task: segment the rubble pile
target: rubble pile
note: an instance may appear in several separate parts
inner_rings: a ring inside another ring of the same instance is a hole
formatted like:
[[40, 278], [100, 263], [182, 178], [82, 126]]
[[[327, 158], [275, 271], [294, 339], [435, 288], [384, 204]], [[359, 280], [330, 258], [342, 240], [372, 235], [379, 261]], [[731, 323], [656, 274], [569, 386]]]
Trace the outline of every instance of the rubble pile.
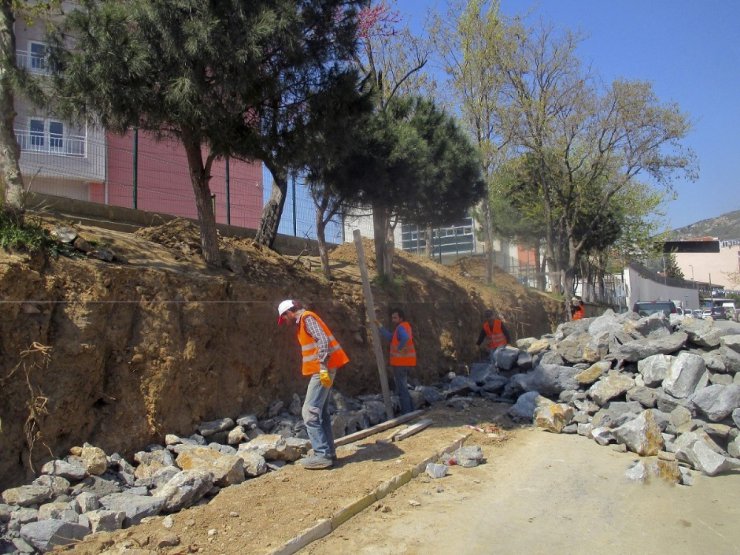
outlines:
[[483, 394], [515, 401], [509, 413], [514, 418], [534, 421], [536, 426], [552, 432], [578, 434], [619, 450], [634, 452], [642, 457], [626, 473], [630, 479], [645, 481], [655, 476], [688, 486], [692, 481], [692, 469], [711, 477], [740, 467], [740, 324], [673, 317], [668, 319], [661, 313], [641, 318], [633, 312], [618, 315], [608, 311], [600, 317], [570, 322], [560, 325], [555, 333], [538, 339], [528, 338], [517, 341], [517, 348], [508, 347], [496, 353], [498, 368], [516, 372], [506, 379], [493, 367], [476, 365], [470, 375], [475, 387], [482, 388]]
[[[310, 446], [302, 419], [300, 398], [296, 394], [288, 406], [280, 400], [271, 403], [262, 419], [252, 414], [201, 423], [194, 434], [188, 437], [166, 434], [163, 445], [149, 445], [128, 461], [116, 452], [108, 456], [102, 449], [88, 444], [72, 448], [66, 458], [48, 461], [40, 470], [40, 476], [30, 484], [7, 489], [0, 496], [0, 553], [32, 553], [48, 551], [57, 545], [69, 544], [91, 533], [125, 528], [157, 514], [174, 513], [195, 504], [207, 502], [223, 488], [283, 467], [307, 454]], [[356, 399], [346, 398], [334, 390], [332, 404], [334, 433], [339, 437], [385, 421], [385, 407], [379, 395]]]

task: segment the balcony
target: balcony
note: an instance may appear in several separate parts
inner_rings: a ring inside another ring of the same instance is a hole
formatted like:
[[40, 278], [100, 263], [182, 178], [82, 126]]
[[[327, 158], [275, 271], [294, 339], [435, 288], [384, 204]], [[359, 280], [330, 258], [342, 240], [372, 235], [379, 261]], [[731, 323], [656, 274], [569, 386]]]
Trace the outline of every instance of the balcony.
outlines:
[[33, 74], [47, 75], [49, 74], [48, 61], [45, 52], [41, 53], [36, 53], [20, 50], [16, 50], [16, 63], [18, 67], [24, 69]]
[[44, 133], [27, 130], [21, 130], [15, 129], [15, 135], [21, 151], [24, 153], [34, 153], [79, 158], [83, 158], [87, 157], [87, 137], [78, 135], [59, 135], [52, 133]]

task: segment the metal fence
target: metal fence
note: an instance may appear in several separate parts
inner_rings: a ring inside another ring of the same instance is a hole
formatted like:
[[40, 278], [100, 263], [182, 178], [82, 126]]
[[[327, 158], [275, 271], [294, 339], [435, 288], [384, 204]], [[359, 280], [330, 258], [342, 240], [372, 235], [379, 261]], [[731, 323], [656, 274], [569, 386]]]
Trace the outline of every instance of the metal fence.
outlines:
[[[15, 134], [21, 153], [21, 168], [26, 186], [32, 191], [58, 196], [197, 219], [195, 199], [186, 156], [181, 146], [174, 141], [157, 141], [155, 137], [131, 133], [123, 137], [90, 133], [86, 135], [70, 134], [65, 130], [55, 134], [52, 130], [15, 129]], [[217, 222], [252, 229], [258, 226], [263, 208], [271, 194], [272, 178], [260, 162], [246, 162], [222, 159], [215, 162], [211, 171], [211, 199]], [[312, 239], [316, 237], [315, 208], [306, 185], [299, 179], [291, 178], [278, 233]], [[337, 244], [343, 240], [341, 221], [337, 216], [326, 228], [326, 240]]]

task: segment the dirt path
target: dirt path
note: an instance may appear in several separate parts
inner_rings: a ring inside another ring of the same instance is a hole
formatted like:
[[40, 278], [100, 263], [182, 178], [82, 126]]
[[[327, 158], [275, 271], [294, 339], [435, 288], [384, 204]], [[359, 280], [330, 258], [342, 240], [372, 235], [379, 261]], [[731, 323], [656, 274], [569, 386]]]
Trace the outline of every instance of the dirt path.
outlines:
[[498, 429], [494, 437], [471, 430], [464, 424], [507, 423], [504, 413], [508, 407], [477, 400], [466, 410], [458, 411], [440, 406], [426, 414], [435, 425], [399, 443], [377, 442], [388, 436], [389, 430], [338, 450], [340, 463], [331, 471], [309, 472], [294, 465], [237, 486], [226, 488], [207, 504], [172, 515], [173, 526], [166, 529], [162, 515], [127, 530], [90, 537], [73, 548], [75, 554], [117, 553], [132, 549], [139, 554], [221, 553], [226, 554], [271, 553], [296, 536], [349, 506], [467, 433], [467, 445], [481, 445], [489, 462], [474, 469], [451, 467], [449, 477], [433, 481], [423, 474], [337, 527], [330, 535], [307, 546], [301, 553], [320, 555], [328, 554], [527, 553], [605, 553], [740, 554], [740, 476], [736, 474], [710, 478], [697, 475], [693, 487], [629, 483], [623, 474], [636, 455], [616, 452], [579, 436], [556, 435], [529, 428]]
[[311, 554], [378, 554], [481, 553], [576, 554], [609, 553], [740, 554], [740, 474], [709, 478], [697, 475], [693, 487], [669, 486], [659, 483], [644, 485], [627, 482], [624, 471], [636, 455], [619, 453], [578, 436], [555, 435], [535, 430], [522, 430], [501, 449], [486, 449], [489, 463], [474, 469], [452, 468], [451, 475], [439, 480], [432, 480], [422, 475], [403, 488], [345, 524], [328, 537], [310, 545], [303, 552]]

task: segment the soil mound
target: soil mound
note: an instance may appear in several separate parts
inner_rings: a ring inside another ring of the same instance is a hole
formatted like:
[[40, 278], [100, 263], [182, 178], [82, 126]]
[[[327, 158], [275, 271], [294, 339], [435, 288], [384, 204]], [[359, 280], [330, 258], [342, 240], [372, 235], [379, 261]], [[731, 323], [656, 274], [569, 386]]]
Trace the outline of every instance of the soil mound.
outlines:
[[[250, 413], [263, 413], [272, 400], [289, 401], [294, 393], [304, 395], [305, 383], [300, 374], [300, 354], [292, 329], [276, 326], [276, 305], [284, 298], [298, 298], [320, 313], [350, 356], [351, 364], [337, 378], [337, 388], [348, 395], [379, 391], [378, 377], [365, 316], [364, 301], [353, 243], [340, 246], [330, 254], [334, 280], [326, 281], [315, 258], [281, 256], [246, 239], [221, 238], [225, 269], [207, 269], [198, 253], [198, 229], [189, 221], [179, 220], [132, 234], [79, 225], [75, 227], [87, 241], [102, 243], [124, 256], [116, 264], [82, 258], [46, 258], [0, 253], [0, 298], [5, 299], [0, 326], [0, 413], [3, 447], [0, 451], [0, 489], [29, 480], [40, 464], [86, 441], [126, 456], [149, 443], [162, 442], [164, 433], [191, 434], [197, 422]], [[372, 286], [382, 316], [389, 307], [402, 306], [414, 329], [420, 361], [411, 378], [412, 383], [433, 383], [448, 371], [465, 372], [466, 364], [478, 359], [476, 340], [483, 310], [489, 306], [504, 307], [496, 292], [432, 261], [397, 252], [394, 266], [398, 279], [386, 286]], [[536, 335], [551, 331], [553, 307], [518, 285], [508, 306], [500, 309], [516, 337]], [[24, 365], [21, 354], [35, 343], [51, 348], [47, 359]], [[375, 273], [372, 241], [364, 243], [372, 277]], [[31, 410], [41, 401], [45, 410]]]

